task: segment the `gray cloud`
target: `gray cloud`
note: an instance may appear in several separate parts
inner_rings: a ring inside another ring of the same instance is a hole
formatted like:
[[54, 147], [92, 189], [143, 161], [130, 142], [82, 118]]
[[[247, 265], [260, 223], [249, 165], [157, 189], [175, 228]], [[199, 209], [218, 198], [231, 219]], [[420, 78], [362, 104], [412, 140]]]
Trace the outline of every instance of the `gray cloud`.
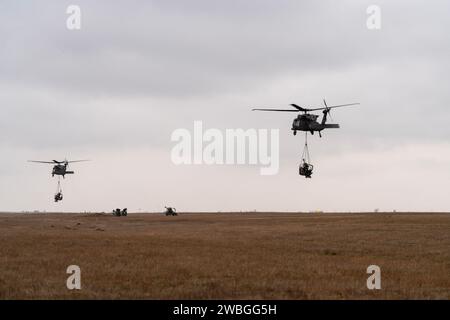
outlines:
[[[212, 94], [228, 90], [248, 90], [286, 75], [307, 74], [316, 72], [368, 67], [389, 61], [403, 62], [406, 54], [412, 63], [432, 55], [434, 59], [439, 58], [448, 67], [447, 57], [448, 49], [444, 47], [446, 35], [442, 25], [447, 17], [446, 10], [424, 10], [418, 3], [398, 4], [383, 3], [383, 29], [377, 34], [365, 29], [365, 3], [343, 2], [338, 6], [328, 1], [315, 5], [311, 3], [303, 4], [297, 1], [265, 2], [191, 1], [187, 4], [179, 1], [155, 2], [149, 4], [136, 3], [81, 2], [83, 27], [77, 32], [65, 30], [65, 3], [14, 7], [5, 13], [12, 14], [1, 21], [7, 44], [2, 56], [2, 79], [41, 86], [49, 86], [54, 89], [74, 91], [78, 94], [117, 95], [131, 94], [141, 95], [184, 96]], [[441, 3], [448, 11], [448, 5]], [[410, 10], [402, 10], [405, 6]]]

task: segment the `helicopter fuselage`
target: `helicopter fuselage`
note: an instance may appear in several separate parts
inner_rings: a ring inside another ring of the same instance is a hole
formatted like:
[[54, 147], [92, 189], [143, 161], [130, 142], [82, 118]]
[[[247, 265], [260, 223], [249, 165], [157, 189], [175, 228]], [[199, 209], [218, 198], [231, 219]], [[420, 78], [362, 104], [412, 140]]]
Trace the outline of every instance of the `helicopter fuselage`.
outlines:
[[67, 165], [63, 164], [57, 164], [59, 165], [55, 165], [52, 170], [52, 177], [55, 175], [60, 175], [64, 177], [67, 174], [74, 174], [74, 171], [68, 171], [67, 169]]
[[[252, 111], [264, 111], [287, 112], [303, 112], [300, 114], [293, 121], [291, 130], [295, 136], [298, 130], [299, 131], [309, 132], [314, 135], [314, 132], [319, 132], [318, 133], [321, 138], [321, 131], [325, 129], [332, 128], [339, 128], [339, 124], [327, 124], [327, 117], [332, 109], [335, 108], [356, 105], [360, 103], [343, 104], [339, 105], [328, 106], [324, 98], [324, 107], [314, 108], [305, 108], [295, 104], [290, 105], [296, 109], [285, 109], [263, 108], [253, 108]], [[318, 115], [309, 113], [308, 112], [322, 110], [323, 116], [320, 122], [317, 121]]]
[[295, 136], [297, 131], [303, 131], [310, 132], [312, 135], [315, 131], [320, 133], [323, 129], [330, 128], [339, 128], [339, 124], [328, 124], [324, 123], [319, 123], [317, 120], [319, 116], [318, 115], [306, 113], [307, 114], [299, 114], [293, 121], [291, 130], [293, 130]]

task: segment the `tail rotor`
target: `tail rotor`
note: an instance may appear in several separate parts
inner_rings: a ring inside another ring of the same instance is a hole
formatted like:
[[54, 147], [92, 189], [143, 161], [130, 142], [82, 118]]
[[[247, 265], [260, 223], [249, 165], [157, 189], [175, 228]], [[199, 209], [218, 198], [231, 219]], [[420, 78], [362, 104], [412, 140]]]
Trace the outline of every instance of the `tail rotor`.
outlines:
[[325, 124], [327, 119], [327, 115], [329, 115], [332, 122], [334, 122], [334, 121], [331, 115], [331, 107], [328, 107], [328, 106], [325, 99], [323, 99], [324, 104], [325, 108], [323, 111], [324, 116], [322, 122], [322, 124]]

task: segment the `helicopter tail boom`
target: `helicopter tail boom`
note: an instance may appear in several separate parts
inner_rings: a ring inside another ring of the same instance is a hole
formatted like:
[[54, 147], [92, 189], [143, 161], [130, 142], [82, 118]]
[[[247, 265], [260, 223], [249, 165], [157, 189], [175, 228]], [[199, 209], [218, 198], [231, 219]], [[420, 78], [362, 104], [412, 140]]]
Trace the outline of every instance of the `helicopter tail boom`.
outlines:
[[339, 124], [324, 124], [322, 125], [324, 129], [333, 128], [340, 128]]

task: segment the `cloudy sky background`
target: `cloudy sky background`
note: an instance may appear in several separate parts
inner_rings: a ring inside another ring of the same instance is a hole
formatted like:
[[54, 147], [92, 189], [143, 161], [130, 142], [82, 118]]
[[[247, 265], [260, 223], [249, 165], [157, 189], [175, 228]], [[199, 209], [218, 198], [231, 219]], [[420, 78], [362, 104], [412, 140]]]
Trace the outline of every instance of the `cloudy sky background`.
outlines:
[[[169, 1], [0, 1], [0, 210], [108, 211], [116, 207], [128, 207], [130, 211], [160, 211], [164, 205], [176, 206], [180, 211], [273, 210], [323, 210], [334, 211], [383, 210], [450, 211], [450, 59], [449, 24], [450, 5], [448, 1], [267, 1], [178, 0]], [[177, 127], [192, 130], [194, 120], [202, 120], [205, 128], [255, 128], [280, 129], [280, 174], [273, 176], [260, 176], [258, 166], [175, 166], [171, 161], [171, 134]], [[290, 130], [294, 113], [258, 113], [250, 111], [252, 107], [286, 107], [291, 103], [307, 106], [320, 106], [323, 97], [332, 105], [360, 101], [362, 106], [337, 109], [332, 116], [342, 129], [325, 131], [322, 139], [316, 136], [310, 138], [310, 151], [315, 170], [311, 181], [297, 175], [304, 135], [294, 137]], [[27, 163], [28, 159], [65, 159], [89, 158], [94, 161], [71, 166], [76, 173], [63, 181], [64, 200], [56, 204], [52, 201], [57, 179], [50, 176], [51, 166]], [[66, 8], [73, 3], [81, 7], [81, 30], [69, 31], [66, 27]], [[366, 9], [372, 3], [381, 7], [381, 30], [368, 30]]]

